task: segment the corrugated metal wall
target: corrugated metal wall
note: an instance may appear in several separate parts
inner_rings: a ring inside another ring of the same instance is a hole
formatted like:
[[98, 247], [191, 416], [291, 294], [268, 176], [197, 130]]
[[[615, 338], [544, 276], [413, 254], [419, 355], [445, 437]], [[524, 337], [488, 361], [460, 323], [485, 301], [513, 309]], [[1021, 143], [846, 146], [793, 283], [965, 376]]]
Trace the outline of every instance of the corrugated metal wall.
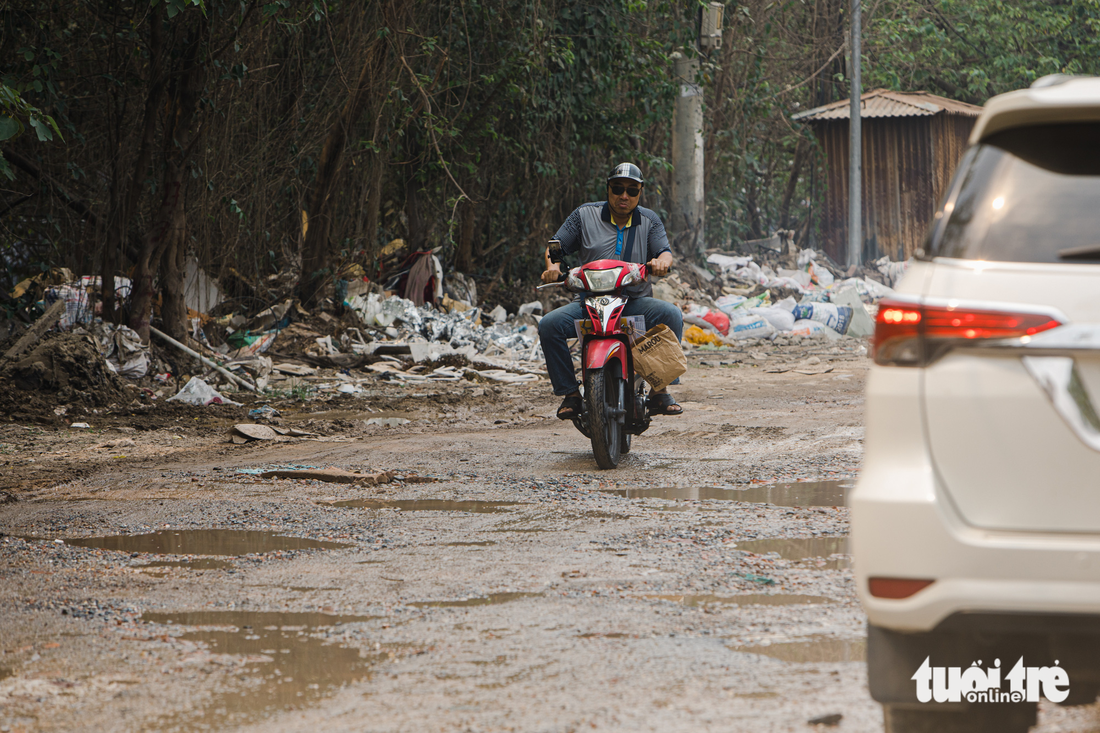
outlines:
[[967, 147], [967, 141], [976, 121], [975, 117], [942, 114], [932, 117], [932, 135], [934, 171], [933, 190], [935, 204], [938, 206], [946, 195], [955, 170]]
[[[863, 216], [863, 261], [887, 255], [896, 260], [907, 259], [923, 242], [927, 227], [962, 154], [975, 119], [958, 115], [939, 114], [927, 117], [872, 118], [863, 120], [862, 206]], [[849, 129], [847, 120], [823, 120], [810, 123], [827, 156], [827, 187], [823, 223], [823, 249], [837, 263], [847, 262], [848, 210], [848, 147]]]

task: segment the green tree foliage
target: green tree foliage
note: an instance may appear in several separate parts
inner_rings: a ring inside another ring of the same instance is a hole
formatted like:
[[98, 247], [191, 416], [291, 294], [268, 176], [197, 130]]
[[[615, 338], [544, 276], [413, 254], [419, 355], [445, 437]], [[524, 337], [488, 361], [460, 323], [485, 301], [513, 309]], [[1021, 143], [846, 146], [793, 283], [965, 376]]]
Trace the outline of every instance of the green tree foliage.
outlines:
[[[292, 286], [304, 267], [324, 285], [351, 262], [377, 276], [381, 247], [398, 236], [418, 248], [441, 246], [448, 263], [491, 283], [506, 283], [537, 273], [545, 240], [576, 204], [601, 197], [604, 172], [620, 160], [636, 160], [647, 173], [646, 204], [664, 214], [668, 208], [670, 120], [680, 81], [672, 77], [673, 53], [692, 53], [698, 0], [443, 0], [423, 3], [383, 0], [11, 0], [0, 5], [0, 160], [0, 250], [19, 253], [13, 263], [66, 265], [81, 273], [133, 274], [147, 255], [149, 276], [165, 284], [190, 252], [230, 290], [239, 309], [257, 309]], [[816, 207], [824, 195], [823, 155], [806, 129], [790, 121], [791, 114], [847, 97], [846, 0], [735, 0], [727, 3], [723, 47], [700, 60], [704, 96], [708, 246], [719, 246], [792, 228], [803, 245], [815, 244]], [[1095, 73], [1098, 60], [1100, 0], [864, 0], [864, 88], [925, 89], [974, 104], [1052, 72]], [[180, 189], [179, 210], [165, 210], [166, 194], [176, 181]], [[170, 227], [179, 244], [153, 246], [162, 227]]]
[[897, 89], [926, 89], [978, 105], [997, 93], [1026, 86], [1043, 75], [1058, 73], [1091, 75], [1100, 72], [1100, 0], [907, 0], [891, 4], [892, 8], [868, 22], [866, 53], [869, 63], [866, 78], [869, 84]]

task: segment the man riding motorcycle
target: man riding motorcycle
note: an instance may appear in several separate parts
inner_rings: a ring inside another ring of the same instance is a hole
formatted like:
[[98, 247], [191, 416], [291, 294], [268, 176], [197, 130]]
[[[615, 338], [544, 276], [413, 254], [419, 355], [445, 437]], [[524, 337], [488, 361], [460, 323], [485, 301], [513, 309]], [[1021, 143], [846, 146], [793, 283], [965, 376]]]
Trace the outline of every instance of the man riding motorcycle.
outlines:
[[[572, 212], [553, 237], [560, 242], [563, 254], [579, 253], [583, 264], [602, 259], [614, 259], [647, 265], [648, 272], [660, 276], [667, 274], [673, 260], [664, 226], [656, 213], [639, 205], [644, 182], [640, 169], [632, 163], [620, 163], [607, 178], [607, 201], [583, 204]], [[566, 341], [576, 336], [574, 321], [586, 318], [579, 295], [576, 300], [549, 313], [539, 322], [539, 334], [554, 394], [565, 396], [556, 414], [561, 419], [571, 419], [582, 414], [583, 406], [573, 365]], [[682, 338], [683, 320], [681, 311], [674, 305], [652, 297], [652, 286], [647, 282], [627, 287], [626, 292], [630, 299], [623, 312], [624, 316], [642, 315], [647, 329], [663, 323], [674, 332], [678, 340]], [[651, 393], [648, 403], [650, 414], [679, 415], [684, 411], [666, 389]], [[543, 283], [553, 283], [561, 279], [561, 264], [550, 261], [550, 249], [546, 248], [547, 269], [541, 275]]]

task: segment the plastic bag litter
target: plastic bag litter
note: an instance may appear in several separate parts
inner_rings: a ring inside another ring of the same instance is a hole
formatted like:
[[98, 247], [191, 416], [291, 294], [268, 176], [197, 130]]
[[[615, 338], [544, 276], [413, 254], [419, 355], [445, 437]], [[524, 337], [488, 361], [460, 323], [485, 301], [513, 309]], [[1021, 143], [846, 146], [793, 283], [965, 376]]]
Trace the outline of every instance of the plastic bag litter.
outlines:
[[745, 301], [747, 297], [731, 294], [720, 296], [715, 302], [716, 306], [722, 311], [728, 314], [729, 310], [735, 308]]
[[777, 280], [784, 281], [789, 280], [795, 282], [800, 289], [809, 289], [812, 285], [812, 275], [810, 271], [806, 270], [795, 270], [779, 268], [777, 272]]
[[100, 321], [95, 324], [94, 333], [96, 341], [109, 369], [129, 379], [139, 379], [147, 374], [150, 360], [137, 332], [126, 326], [110, 324]]
[[730, 320], [728, 316], [720, 311], [711, 311], [703, 316], [704, 320], [712, 325], [723, 335], [727, 335], [730, 327]]
[[883, 257], [873, 261], [873, 266], [881, 273], [884, 283], [889, 286], [894, 286], [901, 277], [908, 269], [910, 261], [896, 262], [891, 260], [887, 255]]
[[[753, 308], [748, 312], [766, 319], [777, 331], [784, 332], [790, 332], [794, 326], [795, 318], [792, 309], [787, 309], [777, 305], [759, 308]], [[791, 300], [793, 306], [793, 299], [788, 299]]]
[[878, 282], [871, 278], [849, 278], [839, 283], [834, 289], [838, 291], [844, 289], [850, 288], [855, 288], [861, 299], [865, 302], [875, 303], [882, 298], [890, 295], [894, 293], [893, 289]]
[[752, 263], [752, 256], [733, 256], [723, 255], [715, 253], [708, 256], [707, 262], [718, 266], [724, 272], [729, 271], [733, 272]]
[[720, 335], [714, 332], [705, 330], [695, 325], [690, 325], [685, 329], [683, 338], [688, 342], [695, 345], [704, 345], [708, 344], [715, 345], [722, 345], [723, 341]]
[[[496, 323], [486, 327], [481, 323], [482, 313], [480, 308], [442, 312], [427, 305], [417, 307], [404, 298], [394, 297], [383, 300], [377, 293], [364, 297], [357, 295], [347, 301], [348, 307], [355, 311], [365, 325], [375, 328], [384, 328], [389, 338], [416, 342], [422, 338], [433, 343], [446, 344], [457, 350], [472, 345], [480, 354], [495, 348], [529, 351], [537, 341], [537, 332], [532, 326], [518, 325], [514, 322]], [[537, 301], [524, 306], [530, 311], [536, 311]]]
[[731, 324], [728, 338], [737, 340], [753, 338], [772, 338], [776, 332], [775, 327], [765, 319], [759, 315], [747, 313], [734, 315], [730, 319]]
[[824, 324], [815, 320], [804, 319], [795, 321], [794, 326], [789, 335], [813, 337], [830, 336], [839, 339], [840, 335]]
[[853, 312], [851, 307], [829, 303], [812, 302], [807, 304], [798, 304], [792, 312], [796, 320], [812, 320], [822, 323], [838, 333], [843, 334], [847, 331], [852, 319]]
[[224, 404], [240, 406], [242, 404], [231, 400], [224, 396], [199, 377], [192, 377], [182, 389], [175, 395], [165, 401], [179, 401], [189, 404], [200, 406], [215, 404]]
[[767, 294], [763, 293], [751, 298], [745, 298], [741, 296], [724, 296], [716, 301], [716, 304], [722, 312], [731, 317], [740, 312], [747, 312], [749, 309], [764, 306], [767, 301]]

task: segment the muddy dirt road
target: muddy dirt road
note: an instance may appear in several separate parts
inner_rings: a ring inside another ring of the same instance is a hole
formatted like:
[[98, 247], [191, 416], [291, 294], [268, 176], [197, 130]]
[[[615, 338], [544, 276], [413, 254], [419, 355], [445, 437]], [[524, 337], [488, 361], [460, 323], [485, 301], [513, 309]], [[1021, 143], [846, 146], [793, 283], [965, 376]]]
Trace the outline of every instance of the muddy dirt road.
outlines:
[[[867, 696], [863, 658], [864, 618], [856, 600], [845, 542], [848, 520], [842, 496], [859, 470], [865, 357], [850, 345], [821, 352], [694, 355], [686, 382], [676, 392], [687, 414], [658, 419], [614, 472], [597, 471], [585, 438], [552, 415], [557, 403], [546, 386], [436, 385], [412, 388], [380, 384], [365, 395], [324, 405], [281, 406], [285, 421], [315, 436], [241, 445], [227, 443], [227, 428], [241, 413], [193, 408], [107, 421], [90, 431], [8, 425], [0, 429], [0, 470], [11, 501], [0, 508], [0, 730], [693, 731], [879, 731], [880, 710]], [[351, 471], [395, 471], [399, 480], [375, 486], [261, 476], [265, 470], [331, 466]], [[1093, 730], [1094, 708], [1043, 709], [1040, 731]], [[381, 416], [411, 421], [391, 427], [363, 422]]]

